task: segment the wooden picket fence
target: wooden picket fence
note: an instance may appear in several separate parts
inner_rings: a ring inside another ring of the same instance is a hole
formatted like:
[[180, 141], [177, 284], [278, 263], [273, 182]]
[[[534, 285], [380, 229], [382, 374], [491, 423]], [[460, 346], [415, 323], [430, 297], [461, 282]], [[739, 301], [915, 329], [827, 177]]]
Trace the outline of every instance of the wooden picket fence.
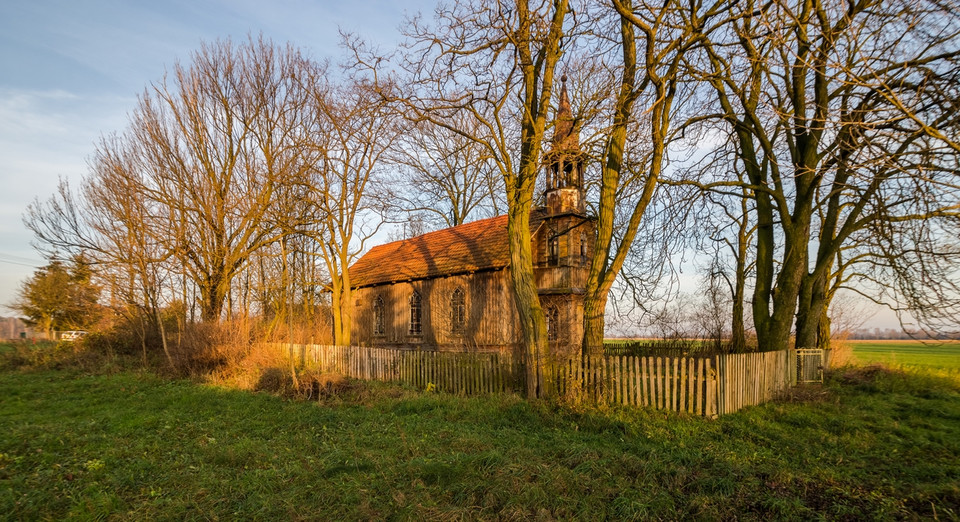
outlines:
[[796, 384], [796, 375], [793, 364], [795, 350], [720, 355], [715, 356], [718, 377], [717, 384], [717, 415], [735, 412], [746, 406], [757, 405], [771, 400], [783, 391]]
[[431, 387], [439, 391], [469, 395], [489, 393], [508, 393], [519, 389], [522, 370], [509, 354], [418, 351], [368, 347], [317, 345], [294, 345], [284, 344], [279, 346], [302, 364], [357, 379], [399, 382], [422, 388]]
[[555, 373], [558, 393], [563, 397], [592, 402], [650, 407], [657, 409], [686, 412], [709, 416], [718, 415], [716, 404], [717, 378], [713, 360], [709, 358], [664, 357], [606, 356], [583, 361], [579, 359], [563, 361]]
[[[794, 350], [771, 352], [715, 355], [711, 357], [670, 357], [604, 356], [585, 360], [575, 358], [558, 361], [550, 366], [546, 373], [552, 392], [564, 398], [599, 403], [648, 407], [714, 417], [771, 400], [779, 393], [796, 383]], [[508, 354], [417, 351], [370, 347], [284, 344], [278, 346], [302, 365], [359, 379], [399, 382], [423, 388], [468, 395], [491, 393], [519, 393], [525, 390], [525, 374], [523, 364]]]

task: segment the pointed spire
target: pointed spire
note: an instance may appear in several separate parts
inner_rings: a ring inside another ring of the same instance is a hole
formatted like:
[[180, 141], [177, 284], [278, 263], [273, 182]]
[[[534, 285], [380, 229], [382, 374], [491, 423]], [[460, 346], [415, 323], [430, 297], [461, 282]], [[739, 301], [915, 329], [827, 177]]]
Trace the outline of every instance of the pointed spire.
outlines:
[[561, 86], [560, 97], [554, 125], [553, 148], [558, 151], [563, 150], [574, 150], [579, 148], [579, 138], [577, 130], [574, 125], [574, 120], [568, 96], [566, 84], [567, 78], [565, 74], [561, 78]]
[[566, 85], [567, 77], [566, 75], [561, 75], [561, 88], [559, 104], [557, 115], [557, 119], [572, 119], [572, 113]]

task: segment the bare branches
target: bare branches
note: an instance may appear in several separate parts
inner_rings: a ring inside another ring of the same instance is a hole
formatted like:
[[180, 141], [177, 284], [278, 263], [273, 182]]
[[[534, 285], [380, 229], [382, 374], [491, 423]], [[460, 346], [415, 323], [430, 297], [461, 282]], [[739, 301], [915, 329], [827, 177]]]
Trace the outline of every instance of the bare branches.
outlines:
[[[700, 117], [688, 123], [700, 126], [712, 123], [736, 139], [728, 143], [747, 176], [741, 183], [745, 196], [752, 199], [758, 227], [755, 246], [757, 265], [753, 312], [761, 342], [783, 345], [789, 336], [794, 310], [798, 310], [797, 344], [810, 345], [822, 313], [809, 309], [828, 306], [827, 279], [843, 272], [837, 265], [842, 248], [853, 242], [863, 248], [880, 249], [875, 241], [867, 248], [862, 234], [879, 222], [888, 225], [949, 219], [958, 198], [956, 178], [957, 151], [952, 135], [956, 133], [957, 53], [955, 27], [943, 21], [957, 16], [933, 2], [835, 2], [816, 0], [798, 3], [739, 4], [727, 22], [698, 31], [698, 53], [692, 53], [686, 65], [713, 89], [717, 116]], [[700, 188], [729, 192], [731, 178], [694, 181]], [[915, 243], [924, 241], [912, 226], [896, 226]], [[897, 281], [920, 273], [903, 270], [889, 274]], [[930, 250], [926, 255], [945, 261], [950, 254]], [[885, 240], [895, 251], [908, 245]], [[916, 295], [917, 286], [903, 282]]]
[[388, 205], [383, 167], [404, 127], [381, 93], [385, 93], [383, 85], [378, 90], [371, 84], [359, 80], [343, 85], [332, 84], [325, 79], [325, 70], [315, 67], [304, 81], [317, 86], [305, 108], [317, 130], [311, 149], [317, 153], [317, 161], [302, 180], [305, 199], [297, 201], [304, 207], [294, 207], [294, 215], [302, 216], [303, 228], [297, 232], [316, 241], [321, 247], [316, 254], [326, 266], [332, 301], [335, 344], [350, 344], [353, 305], [349, 266], [358, 254], [364, 250], [365, 244], [379, 229]]
[[74, 203], [64, 190], [42, 210], [38, 204], [28, 218], [41, 240], [54, 247], [70, 245], [90, 249], [100, 262], [118, 267], [144, 288], [144, 303], [155, 309], [164, 286], [183, 276], [199, 288], [203, 319], [218, 321], [235, 276], [246, 267], [252, 254], [267, 247], [289, 232], [274, 213], [282, 189], [313, 166], [307, 141], [314, 130], [302, 120], [308, 92], [296, 81], [305, 62], [293, 48], [278, 48], [268, 41], [251, 39], [240, 46], [227, 41], [203, 45], [187, 66], [177, 65], [164, 80], [143, 92], [126, 132], [102, 140], [91, 163], [91, 173]]
[[[502, 177], [496, 168], [487, 149], [461, 135], [425, 122], [413, 125], [400, 141], [393, 156], [394, 161], [399, 167], [394, 183], [399, 189], [391, 193], [391, 199], [396, 200], [398, 209], [409, 214], [413, 214], [438, 228], [455, 226], [479, 217], [490, 217], [501, 214], [505, 207]], [[460, 127], [465, 128], [470, 122], [464, 122]]]

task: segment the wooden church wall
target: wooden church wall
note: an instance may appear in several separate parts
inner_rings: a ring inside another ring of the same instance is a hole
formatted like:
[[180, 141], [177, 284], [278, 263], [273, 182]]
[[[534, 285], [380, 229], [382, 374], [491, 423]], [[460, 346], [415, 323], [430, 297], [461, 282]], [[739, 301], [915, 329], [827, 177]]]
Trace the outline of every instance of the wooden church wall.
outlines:
[[[484, 272], [367, 287], [354, 290], [355, 310], [351, 339], [362, 345], [383, 345], [464, 350], [495, 351], [510, 349], [519, 337], [519, 326], [516, 309], [510, 289], [509, 274], [506, 270]], [[451, 298], [458, 287], [465, 293], [465, 319], [461, 335], [452, 332], [452, 317]], [[410, 334], [410, 298], [415, 290], [420, 293], [422, 310], [421, 335]], [[373, 306], [378, 296], [384, 303], [384, 334], [374, 335], [375, 314]]]
[[558, 295], [542, 295], [540, 299], [544, 312], [548, 314], [551, 307], [555, 307], [559, 314], [557, 338], [550, 341], [551, 348], [555, 353], [569, 356], [578, 355], [583, 336], [583, 301], [582, 296], [573, 294], [560, 294]]

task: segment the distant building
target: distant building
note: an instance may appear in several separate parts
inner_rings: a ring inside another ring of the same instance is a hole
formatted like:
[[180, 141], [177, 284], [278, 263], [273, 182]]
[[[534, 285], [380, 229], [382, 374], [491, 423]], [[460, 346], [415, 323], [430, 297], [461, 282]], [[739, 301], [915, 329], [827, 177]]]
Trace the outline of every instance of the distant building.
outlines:
[[0, 320], [0, 339], [7, 340], [19, 339], [22, 335], [27, 336], [28, 329], [23, 321], [18, 318], [10, 318], [2, 317]]
[[[352, 340], [360, 345], [451, 350], [501, 351], [513, 349], [520, 344], [521, 332], [511, 288], [507, 216], [497, 216], [374, 247], [349, 268], [354, 300]], [[583, 182], [583, 155], [564, 83], [561, 92], [551, 149], [544, 157], [546, 180], [546, 206], [532, 210], [530, 217], [534, 270], [540, 298], [547, 320], [549, 342], [559, 352], [576, 353], [582, 341], [583, 296], [596, 228], [595, 218], [586, 215]]]

